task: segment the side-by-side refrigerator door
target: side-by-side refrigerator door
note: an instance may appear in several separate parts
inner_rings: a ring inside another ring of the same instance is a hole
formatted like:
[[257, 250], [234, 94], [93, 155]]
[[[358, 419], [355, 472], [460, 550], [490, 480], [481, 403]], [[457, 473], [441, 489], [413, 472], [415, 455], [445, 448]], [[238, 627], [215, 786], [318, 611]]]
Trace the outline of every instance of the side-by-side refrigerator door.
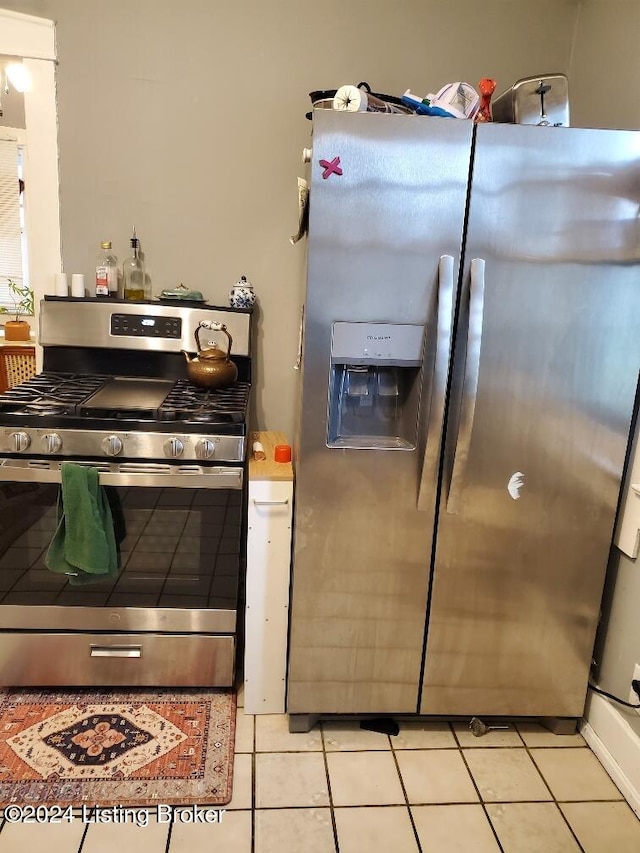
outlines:
[[640, 167], [640, 133], [494, 125], [478, 126], [460, 301], [460, 322], [455, 350], [421, 709], [426, 714], [485, 715], [580, 716], [583, 711], [593, 645], [637, 387], [640, 357], [637, 227], [637, 178]]
[[290, 714], [417, 712], [435, 506], [453, 315], [468, 183], [472, 124], [443, 119], [317, 110], [314, 119], [300, 438], [296, 461], [295, 532], [287, 709]]

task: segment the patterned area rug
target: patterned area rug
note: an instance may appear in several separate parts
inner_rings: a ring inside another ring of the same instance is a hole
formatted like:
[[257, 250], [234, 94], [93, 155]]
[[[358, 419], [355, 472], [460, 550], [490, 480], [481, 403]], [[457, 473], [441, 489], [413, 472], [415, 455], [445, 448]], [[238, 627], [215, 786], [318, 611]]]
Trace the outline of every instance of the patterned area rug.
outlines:
[[224, 805], [231, 800], [235, 729], [236, 697], [232, 690], [139, 690], [127, 693], [78, 690], [71, 693], [14, 689], [0, 692], [0, 806], [9, 804], [103, 805], [139, 806], [209, 804]]

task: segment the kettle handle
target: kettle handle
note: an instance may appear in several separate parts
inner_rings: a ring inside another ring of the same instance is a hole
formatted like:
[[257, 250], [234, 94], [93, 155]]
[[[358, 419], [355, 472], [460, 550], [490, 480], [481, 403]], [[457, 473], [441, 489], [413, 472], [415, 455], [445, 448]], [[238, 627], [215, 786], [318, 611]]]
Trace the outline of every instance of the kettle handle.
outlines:
[[201, 351], [200, 334], [200, 329], [206, 329], [222, 331], [226, 336], [228, 340], [228, 346], [226, 354], [226, 358], [230, 357], [232, 345], [232, 338], [224, 324], [214, 323], [207, 321], [200, 322], [195, 331], [195, 336], [198, 355]]

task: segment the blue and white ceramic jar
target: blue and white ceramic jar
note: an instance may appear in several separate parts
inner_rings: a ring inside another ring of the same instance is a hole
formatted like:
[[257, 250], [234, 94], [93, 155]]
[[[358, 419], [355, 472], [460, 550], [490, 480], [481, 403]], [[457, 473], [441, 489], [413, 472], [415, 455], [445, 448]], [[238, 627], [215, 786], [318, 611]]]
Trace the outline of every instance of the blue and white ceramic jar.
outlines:
[[231, 288], [229, 299], [231, 307], [238, 308], [252, 308], [256, 300], [256, 295], [250, 282], [244, 276]]

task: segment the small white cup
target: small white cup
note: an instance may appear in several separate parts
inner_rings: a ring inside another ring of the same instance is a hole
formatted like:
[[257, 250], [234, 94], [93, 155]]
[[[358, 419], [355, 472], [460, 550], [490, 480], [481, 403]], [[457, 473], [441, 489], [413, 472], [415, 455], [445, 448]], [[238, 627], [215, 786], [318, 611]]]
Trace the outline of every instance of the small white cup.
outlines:
[[66, 273], [56, 273], [55, 278], [55, 295], [64, 297], [69, 295], [69, 290], [67, 277]]
[[72, 274], [71, 281], [71, 297], [84, 297], [85, 295], [84, 274]]

